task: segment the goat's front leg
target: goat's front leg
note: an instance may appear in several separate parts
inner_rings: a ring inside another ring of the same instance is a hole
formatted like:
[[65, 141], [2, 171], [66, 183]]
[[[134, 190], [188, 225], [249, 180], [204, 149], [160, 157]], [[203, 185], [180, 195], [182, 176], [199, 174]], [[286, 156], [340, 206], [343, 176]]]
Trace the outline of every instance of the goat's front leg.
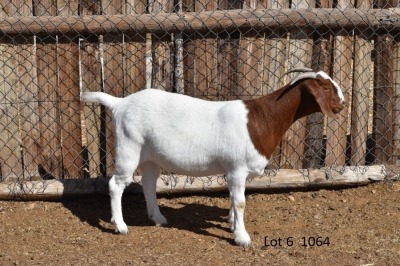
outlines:
[[227, 177], [228, 187], [230, 192], [232, 204], [232, 208], [230, 218], [233, 218], [233, 234], [235, 243], [241, 246], [246, 247], [250, 245], [251, 241], [250, 237], [245, 228], [244, 221], [244, 213], [246, 204], [245, 197], [245, 187], [246, 175], [240, 174], [235, 174], [229, 175], [229, 173]]

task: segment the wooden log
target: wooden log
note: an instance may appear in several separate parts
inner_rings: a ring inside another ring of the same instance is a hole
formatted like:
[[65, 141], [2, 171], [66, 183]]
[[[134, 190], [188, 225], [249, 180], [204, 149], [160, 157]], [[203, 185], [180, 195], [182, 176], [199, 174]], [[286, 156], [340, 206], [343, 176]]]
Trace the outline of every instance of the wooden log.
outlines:
[[[304, 141], [306, 134], [306, 124], [307, 118], [305, 117], [293, 123], [293, 124], [284, 135], [281, 142], [281, 149], [280, 168], [302, 168], [302, 158], [305, 150]], [[288, 69], [306, 67], [311, 67], [312, 57], [312, 50], [313, 40], [311, 37], [311, 31], [306, 29], [300, 29], [296, 27], [291, 30], [290, 33], [288, 57]], [[314, 1], [304, 0], [296, 0], [291, 2], [294, 9], [303, 8], [301, 9], [314, 7], [315, 3]], [[296, 73], [289, 75], [292, 80], [295, 77]]]
[[[350, 129], [351, 141], [351, 156], [350, 161], [351, 165], [365, 165], [365, 160], [367, 151], [366, 144], [368, 133], [369, 110], [370, 92], [371, 92], [370, 85], [372, 78], [372, 74], [371, 67], [373, 63], [371, 59], [372, 49], [372, 43], [365, 35], [359, 34], [354, 35], [354, 59], [353, 82], [351, 113], [351, 125]], [[366, 9], [371, 8], [372, 4], [371, 0], [365, 0], [360, 2], [356, 0], [356, 7], [359, 8]]]
[[[373, 165], [375, 166], [345, 167], [314, 169], [285, 169], [273, 171], [261, 177], [257, 177], [247, 181], [246, 191], [269, 191], [279, 189], [320, 188], [327, 188], [332, 187], [362, 185], [377, 181], [382, 181], [390, 177], [386, 176], [384, 165]], [[97, 178], [95, 179], [84, 179], [78, 180], [74, 179], [64, 180], [31, 181], [16, 183], [0, 183], [0, 200], [20, 199], [29, 200], [56, 200], [66, 197], [72, 197], [94, 195], [108, 195], [108, 178]], [[202, 192], [227, 191], [224, 176], [197, 177], [177, 176], [161, 176], [157, 182], [157, 194], [164, 194], [187, 193]], [[137, 182], [126, 188], [126, 193], [133, 194], [142, 194], [141, 186]], [[140, 180], [140, 177], [136, 176], [133, 180]]]
[[365, 10], [348, 8], [343, 10], [337, 9], [303, 9], [290, 9], [242, 10], [208, 11], [194, 13], [190, 12], [183, 14], [160, 13], [156, 15], [152, 14], [108, 15], [62, 17], [58, 16], [14, 17], [0, 18], [0, 32], [7, 35], [64, 35], [107, 34], [124, 32], [126, 34], [142, 33], [151, 32], [155, 34], [169, 32], [206, 32], [212, 29], [214, 33], [226, 31], [230, 32], [239, 29], [243, 31], [251, 29], [257, 30], [274, 29], [285, 29], [295, 26], [300, 29], [307, 28], [316, 30], [323, 29], [337, 30], [370, 29], [375, 32], [396, 30], [400, 29], [400, 9], [372, 9]]
[[[58, 84], [60, 92], [60, 115], [61, 137], [62, 160], [63, 178], [80, 178], [84, 177], [82, 152], [83, 148], [82, 143], [81, 118], [81, 106], [79, 96], [80, 92], [79, 77], [79, 42], [78, 38], [71, 39], [67, 37], [60, 36], [58, 39], [57, 61], [58, 65]], [[78, 15], [78, 1], [57, 0], [57, 7], [59, 11], [59, 15], [66, 16]]]

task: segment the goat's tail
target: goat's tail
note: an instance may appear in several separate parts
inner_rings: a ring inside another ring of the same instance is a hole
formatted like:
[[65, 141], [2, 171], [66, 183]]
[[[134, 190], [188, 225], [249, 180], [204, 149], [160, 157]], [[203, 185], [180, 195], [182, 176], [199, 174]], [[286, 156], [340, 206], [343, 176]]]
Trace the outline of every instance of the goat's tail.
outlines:
[[84, 102], [92, 102], [99, 103], [110, 109], [112, 109], [118, 105], [121, 99], [102, 92], [83, 92], [81, 96], [81, 100]]

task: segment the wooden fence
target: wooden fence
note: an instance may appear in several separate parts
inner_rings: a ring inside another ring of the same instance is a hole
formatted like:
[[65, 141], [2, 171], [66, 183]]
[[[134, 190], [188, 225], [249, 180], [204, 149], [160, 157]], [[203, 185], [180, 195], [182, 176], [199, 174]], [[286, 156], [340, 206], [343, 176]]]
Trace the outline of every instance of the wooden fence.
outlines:
[[248, 99], [264, 95], [280, 87], [293, 76], [283, 77], [285, 70], [305, 66], [326, 71], [340, 84], [350, 105], [337, 120], [327, 119], [321, 114], [314, 114], [295, 123], [284, 137], [272, 160], [271, 168], [318, 168], [324, 166], [359, 166], [373, 164], [400, 164], [400, 13], [397, 2], [378, 0], [374, 6], [371, 0], [356, 1], [270, 0], [186, 0], [178, 1], [158, 0], [148, 1], [144, 0], [26, 1], [1, 1], [0, 18], [0, 162], [0, 180], [27, 180], [74, 179], [112, 175], [114, 152], [113, 134], [109, 112], [99, 105], [82, 105], [79, 100], [81, 91], [104, 91], [116, 96], [123, 96], [145, 88], [152, 87], [212, 100]]

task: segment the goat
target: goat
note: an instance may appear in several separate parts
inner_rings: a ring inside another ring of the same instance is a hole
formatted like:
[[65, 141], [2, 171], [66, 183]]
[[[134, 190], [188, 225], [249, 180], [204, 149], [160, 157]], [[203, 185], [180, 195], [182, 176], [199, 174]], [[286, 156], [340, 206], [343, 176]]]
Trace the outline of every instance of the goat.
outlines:
[[252, 242], [243, 222], [245, 206], [245, 184], [247, 178], [262, 175], [274, 151], [285, 132], [296, 120], [315, 112], [321, 112], [330, 117], [335, 117], [345, 107], [345, 99], [339, 86], [324, 71], [314, 72], [309, 69], [298, 69], [290, 72], [303, 72], [287, 85], [272, 93], [254, 100], [208, 101], [154, 89], [146, 89], [120, 99], [101, 92], [84, 92], [81, 99], [85, 102], [98, 102], [111, 110], [114, 123], [116, 156], [115, 161], [115, 172], [109, 182], [112, 214], [111, 222], [115, 223], [118, 233], [127, 234], [129, 230], [123, 219], [121, 201], [123, 191], [132, 181], [133, 173], [140, 164], [143, 170], [142, 183], [149, 217], [157, 226], [166, 225], [167, 221], [158, 208], [156, 194], [156, 181], [160, 174], [160, 168], [179, 174], [194, 176], [204, 176], [225, 173], [231, 200], [231, 208], [228, 219], [232, 224], [233, 237], [237, 245], [246, 247]]

